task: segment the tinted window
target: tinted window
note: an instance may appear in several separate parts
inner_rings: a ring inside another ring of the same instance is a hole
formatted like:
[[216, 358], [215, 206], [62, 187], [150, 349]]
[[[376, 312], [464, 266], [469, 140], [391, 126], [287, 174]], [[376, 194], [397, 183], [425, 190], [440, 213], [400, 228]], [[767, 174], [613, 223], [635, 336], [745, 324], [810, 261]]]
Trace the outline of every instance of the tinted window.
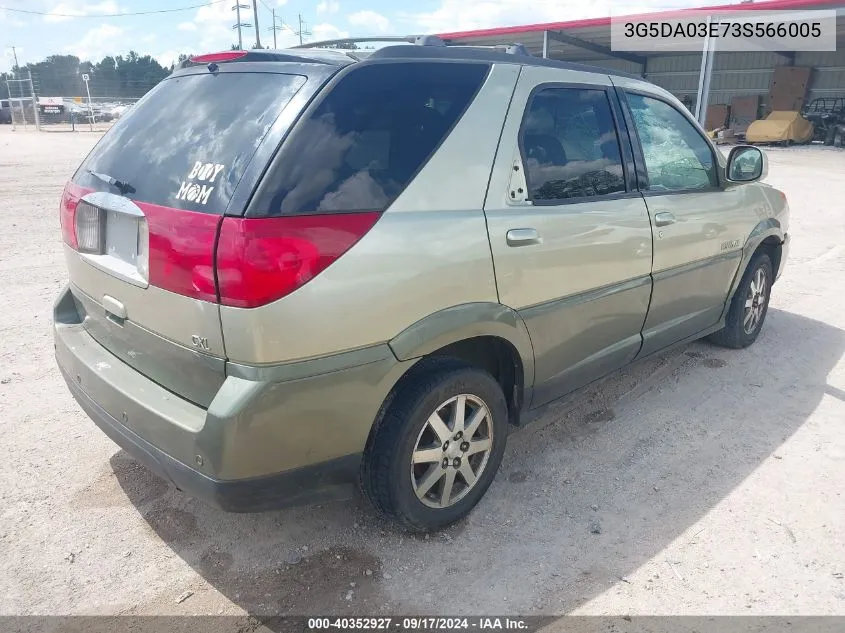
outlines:
[[604, 91], [572, 88], [552, 88], [538, 91], [532, 99], [523, 122], [521, 144], [531, 200], [557, 200], [595, 196], [626, 191], [619, 142], [609, 101]]
[[384, 209], [395, 199], [425, 163], [467, 108], [488, 72], [487, 65], [444, 63], [366, 64], [354, 69], [334, 86], [307, 120], [298, 125], [295, 133], [285, 142], [280, 159], [266, 179], [259, 197], [253, 205], [257, 215], [271, 215]]
[[713, 187], [718, 185], [713, 154], [709, 145], [690, 121], [672, 106], [658, 99], [632, 94], [627, 96], [643, 152], [648, 176], [648, 189], [662, 191], [698, 189]]
[[91, 153], [75, 176], [76, 183], [107, 191], [109, 186], [89, 172], [107, 175], [129, 185], [128, 198], [175, 208], [223, 214], [246, 166], [266, 133], [284, 107], [307, 80], [302, 76], [262, 73], [203, 73], [164, 80], [109, 131]]

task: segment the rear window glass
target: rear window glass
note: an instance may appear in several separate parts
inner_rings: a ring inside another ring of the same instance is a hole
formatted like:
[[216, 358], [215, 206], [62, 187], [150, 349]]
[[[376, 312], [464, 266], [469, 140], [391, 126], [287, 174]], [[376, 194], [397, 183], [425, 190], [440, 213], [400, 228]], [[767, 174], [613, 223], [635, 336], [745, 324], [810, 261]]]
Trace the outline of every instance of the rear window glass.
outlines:
[[110, 190], [103, 176], [120, 181], [124, 194], [131, 199], [180, 209], [219, 214], [224, 212], [246, 166], [263, 138], [282, 110], [306, 81], [304, 76], [266, 73], [204, 73], [166, 79], [113, 127], [93, 150], [75, 176], [77, 184], [105, 191]]
[[307, 120], [303, 121], [284, 145], [280, 159], [268, 175], [250, 215], [275, 215], [383, 210], [396, 198], [425, 163], [463, 114], [486, 77], [489, 67], [481, 64], [436, 63], [366, 64], [353, 70], [334, 86]]
[[547, 88], [536, 93], [526, 113], [521, 136], [522, 148], [531, 199], [537, 201], [553, 201], [577, 198], [587, 198], [626, 191], [619, 141], [610, 104], [604, 90], [573, 88]]

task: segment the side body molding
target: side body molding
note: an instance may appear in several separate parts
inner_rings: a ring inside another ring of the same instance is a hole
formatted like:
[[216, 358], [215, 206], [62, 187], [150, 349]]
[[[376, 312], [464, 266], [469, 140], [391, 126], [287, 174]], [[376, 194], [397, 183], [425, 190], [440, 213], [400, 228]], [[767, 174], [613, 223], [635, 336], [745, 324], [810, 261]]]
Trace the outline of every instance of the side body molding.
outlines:
[[527, 327], [520, 316], [511, 308], [497, 303], [487, 302], [475, 302], [456, 306], [436, 312], [422, 319], [404, 330], [388, 343], [399, 361], [409, 360], [429, 354], [448, 345], [472, 338], [486, 336], [491, 336], [506, 340], [518, 351], [523, 367], [523, 383], [527, 393], [534, 387], [534, 353]]

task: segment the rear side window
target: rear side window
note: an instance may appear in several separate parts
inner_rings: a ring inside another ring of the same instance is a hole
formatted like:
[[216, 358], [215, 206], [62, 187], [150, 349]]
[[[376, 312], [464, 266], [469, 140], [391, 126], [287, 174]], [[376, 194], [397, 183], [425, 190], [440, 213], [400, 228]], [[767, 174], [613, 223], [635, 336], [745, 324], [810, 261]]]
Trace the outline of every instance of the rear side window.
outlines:
[[529, 189], [530, 199], [537, 201], [552, 201], [592, 197], [626, 191], [619, 141], [610, 104], [604, 90], [573, 88], [546, 88], [535, 93], [528, 107], [522, 127], [521, 144]]
[[354, 69], [334, 86], [308, 118], [298, 125], [296, 131], [285, 143], [277, 163], [265, 179], [250, 215], [271, 216], [327, 212], [379, 211], [385, 209], [403, 190], [427, 161], [468, 107], [488, 73], [488, 65], [448, 63], [365, 64]]
[[111, 191], [105, 180], [112, 178], [120, 183], [121, 192], [131, 199], [179, 209], [219, 214], [224, 212], [246, 166], [270, 127], [287, 104], [306, 81], [304, 76], [269, 73], [204, 72], [165, 80], [113, 127], [94, 149], [73, 178], [77, 184], [103, 191]]

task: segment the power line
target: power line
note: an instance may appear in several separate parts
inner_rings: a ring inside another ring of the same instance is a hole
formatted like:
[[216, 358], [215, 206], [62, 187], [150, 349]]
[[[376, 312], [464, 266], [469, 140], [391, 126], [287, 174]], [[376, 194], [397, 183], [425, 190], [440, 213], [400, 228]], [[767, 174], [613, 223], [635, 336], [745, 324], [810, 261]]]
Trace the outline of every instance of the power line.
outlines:
[[272, 14], [272, 26], [268, 30], [274, 32], [274, 48], [276, 48], [275, 39], [276, 32], [282, 30], [287, 29], [292, 35], [300, 37], [300, 43], [302, 43], [302, 36], [310, 36], [311, 34], [304, 22], [301, 15], [298, 16], [300, 24], [300, 31], [298, 31], [293, 27], [288, 24], [281, 18], [276, 16], [276, 10], [269, 5], [265, 0], [259, 0], [264, 7]]
[[0, 6], [0, 10], [35, 15], [74, 18], [86, 18], [93, 19], [119, 17], [126, 17], [179, 12], [205, 7], [212, 6], [228, 0], [212, 0], [212, 1], [200, 4], [170, 9], [165, 9], [145, 11], [89, 15], [67, 14], [21, 9], [11, 8]]

